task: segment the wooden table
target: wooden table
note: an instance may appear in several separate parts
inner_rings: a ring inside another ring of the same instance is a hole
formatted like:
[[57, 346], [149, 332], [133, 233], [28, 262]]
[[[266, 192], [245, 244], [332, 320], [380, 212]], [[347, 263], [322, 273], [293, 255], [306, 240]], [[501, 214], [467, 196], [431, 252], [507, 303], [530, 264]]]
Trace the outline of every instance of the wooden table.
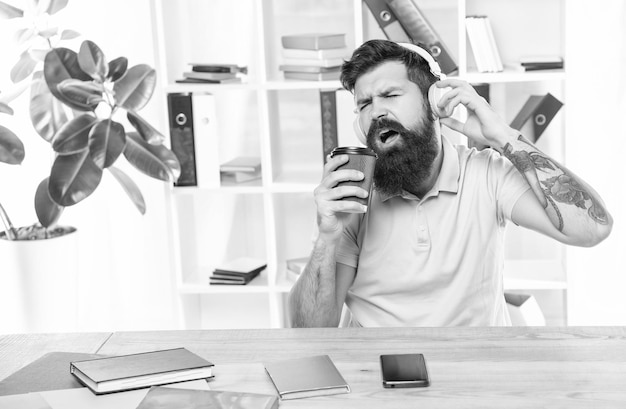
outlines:
[[[605, 407], [626, 408], [626, 327], [588, 327], [540, 328], [515, 327], [509, 328], [382, 328], [219, 330], [139, 332], [120, 332], [109, 334], [29, 335], [0, 337], [0, 379], [22, 366], [26, 357], [34, 359], [51, 349], [108, 354], [124, 354], [183, 346], [213, 362], [215, 379], [210, 382], [211, 389], [275, 394], [274, 389], [262, 366], [263, 361], [328, 353], [351, 387], [352, 392], [348, 394], [280, 402], [282, 408], [468, 408], [568, 407], [594, 408]], [[379, 354], [422, 352], [427, 358], [432, 385], [428, 388], [384, 389], [380, 383]]]

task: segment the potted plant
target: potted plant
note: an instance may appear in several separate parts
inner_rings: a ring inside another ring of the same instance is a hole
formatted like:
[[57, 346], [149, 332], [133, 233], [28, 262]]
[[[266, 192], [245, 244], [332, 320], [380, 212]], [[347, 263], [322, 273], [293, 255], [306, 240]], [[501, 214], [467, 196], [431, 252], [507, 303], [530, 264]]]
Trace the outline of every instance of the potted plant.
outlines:
[[[93, 41], [83, 41], [78, 51], [59, 46], [65, 40], [75, 38], [78, 34], [69, 30], [61, 31], [40, 22], [46, 17], [64, 9], [68, 0], [35, 1], [31, 14], [37, 18], [37, 24], [19, 29], [15, 37], [28, 45], [11, 72], [13, 82], [30, 81], [30, 118], [36, 133], [49, 143], [55, 154], [49, 174], [45, 175], [34, 192], [34, 204], [38, 222], [31, 226], [15, 228], [0, 203], [0, 217], [5, 232], [0, 234], [0, 244], [5, 247], [3, 265], [11, 265], [10, 259], [14, 260], [12, 268], [19, 277], [11, 280], [16, 288], [23, 284], [27, 270], [45, 269], [47, 275], [72, 287], [77, 277], [69, 275], [66, 280], [59, 280], [59, 275], [67, 275], [68, 259], [61, 265], [58, 272], [49, 272], [55, 262], [45, 261], [45, 268], [30, 266], [33, 261], [40, 261], [46, 253], [58, 261], [60, 253], [70, 247], [66, 243], [52, 244], [76, 230], [71, 227], [59, 227], [57, 223], [65, 207], [76, 205], [94, 192], [99, 185], [104, 172], [109, 171], [121, 185], [139, 211], [145, 214], [146, 206], [141, 190], [128, 175], [114, 165], [122, 156], [137, 169], [148, 176], [170, 183], [175, 181], [180, 173], [180, 165], [175, 155], [163, 144], [165, 137], [138, 113], [150, 100], [156, 85], [156, 71], [148, 65], [140, 64], [128, 68], [128, 60], [125, 56], [108, 61], [102, 51]], [[3, 126], [0, 129], [0, 161], [9, 164], [20, 164], [24, 157], [24, 146], [14, 132]], [[22, 18], [24, 11], [0, 1], [0, 16], [7, 18]], [[13, 114], [12, 110], [7, 103], [0, 102], [0, 113]], [[40, 277], [29, 280], [31, 284], [48, 281]], [[42, 288], [42, 294], [49, 293], [50, 288]]]

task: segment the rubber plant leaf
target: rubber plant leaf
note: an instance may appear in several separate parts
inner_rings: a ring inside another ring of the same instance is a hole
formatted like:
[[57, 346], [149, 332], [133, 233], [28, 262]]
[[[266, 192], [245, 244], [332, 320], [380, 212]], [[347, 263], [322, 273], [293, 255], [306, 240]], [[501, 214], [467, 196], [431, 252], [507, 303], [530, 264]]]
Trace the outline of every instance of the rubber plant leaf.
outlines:
[[41, 72], [36, 72], [33, 77], [33, 81], [31, 85], [30, 106], [30, 117], [34, 128], [41, 137], [49, 143], [58, 131], [68, 120], [67, 116], [63, 108], [63, 104], [53, 96], [45, 81]]
[[45, 10], [48, 14], [52, 15], [56, 13], [66, 7], [68, 3], [68, 0], [49, 0], [49, 4], [46, 10]]
[[80, 36], [80, 33], [74, 30], [66, 29], [61, 32], [61, 40], [67, 40], [76, 38]]
[[[62, 100], [62, 96], [58, 90], [58, 85], [65, 80], [70, 79], [79, 79], [85, 81], [90, 81], [91, 77], [87, 74], [83, 72], [78, 63], [78, 57], [76, 52], [66, 48], [61, 47], [50, 50], [46, 55], [44, 62], [44, 78], [52, 94], [57, 98]], [[76, 107], [64, 101], [67, 104], [72, 108], [80, 110], [84, 110], [82, 106]]]
[[103, 90], [102, 85], [93, 81], [84, 81], [76, 79], [66, 79], [57, 85], [57, 89], [60, 95], [60, 100], [74, 109], [81, 111], [93, 111], [102, 100], [103, 102]]
[[127, 135], [127, 142], [124, 151], [124, 156], [132, 165], [145, 174], [153, 178], [165, 181], [172, 182], [176, 181], [180, 175], [180, 164], [176, 156], [163, 145], [149, 145], [137, 132], [129, 132]]
[[165, 137], [155, 128], [144, 119], [136, 113], [132, 111], [127, 111], [127, 117], [129, 121], [142, 137], [145, 141], [152, 145], [160, 145], [165, 141]]
[[23, 17], [24, 13], [25, 12], [21, 9], [17, 8], [4, 2], [0, 1], [0, 18], [12, 19], [13, 18]]
[[112, 165], [122, 153], [126, 144], [126, 136], [124, 128], [121, 124], [109, 119], [105, 119], [96, 124], [90, 131], [88, 141], [90, 155], [95, 164], [100, 168], [106, 168]]
[[55, 160], [52, 166], [48, 188], [51, 199], [59, 205], [67, 207], [78, 203], [95, 191], [101, 180], [103, 171], [92, 161], [88, 148], [77, 153], [69, 155], [58, 155]]
[[32, 38], [36, 35], [36, 32], [34, 28], [28, 27], [27, 28], [23, 28], [16, 31], [13, 36], [14, 42], [15, 42], [20, 45], [24, 44], [24, 43]]
[[90, 131], [98, 120], [93, 115], [87, 114], [83, 114], [74, 118], [61, 127], [52, 140], [52, 147], [54, 151], [60, 154], [71, 154], [76, 153], [85, 149], [88, 147], [89, 135]]
[[42, 38], [48, 39], [54, 36], [58, 33], [58, 28], [56, 27], [52, 27], [38, 32], [39, 36], [44, 37]]
[[25, 156], [25, 150], [23, 144], [16, 134], [7, 128], [0, 125], [0, 162], [8, 164], [20, 164], [23, 160]]
[[140, 213], [144, 215], [146, 211], [146, 204], [143, 196], [139, 188], [131, 178], [125, 173], [121, 170], [113, 166], [107, 168], [113, 175], [120, 184], [131, 200]]
[[57, 204], [51, 199], [48, 191], [49, 177], [46, 178], [38, 185], [35, 196], [35, 209], [37, 217], [41, 225], [47, 228], [57, 223], [63, 211], [64, 207]]
[[116, 81], [120, 78], [126, 73], [128, 64], [128, 59], [125, 57], [119, 57], [109, 62], [108, 67], [108, 79], [112, 81]]
[[81, 69], [95, 80], [103, 81], [107, 76], [109, 67], [104, 54], [98, 46], [91, 41], [87, 40], [81, 44], [78, 56], [78, 61]]
[[0, 102], [0, 113], [5, 113], [11, 115], [13, 115], [14, 111], [13, 110], [10, 106], [3, 102]]
[[10, 77], [13, 83], [17, 83], [23, 80], [32, 74], [37, 64], [37, 60], [33, 59], [28, 50], [22, 53], [19, 59], [16, 64], [12, 68], [10, 73]]
[[148, 65], [142, 64], [131, 67], [119, 80], [114, 82], [115, 104], [128, 110], [137, 111], [144, 107], [151, 97], [154, 91], [156, 84], [156, 71]]

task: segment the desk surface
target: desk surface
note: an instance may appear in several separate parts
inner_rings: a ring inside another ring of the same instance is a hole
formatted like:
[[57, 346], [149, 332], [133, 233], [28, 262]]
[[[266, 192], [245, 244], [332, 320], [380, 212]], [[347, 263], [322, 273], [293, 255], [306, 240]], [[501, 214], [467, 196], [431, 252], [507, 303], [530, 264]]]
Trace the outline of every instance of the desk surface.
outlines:
[[[263, 361], [328, 353], [353, 390], [348, 394], [281, 402], [281, 408], [419, 408], [562, 407], [626, 407], [626, 327], [596, 327], [534, 328], [518, 327], [513, 328], [419, 328], [223, 330], [136, 332], [121, 332], [109, 334], [25, 335], [0, 336], [0, 379], [47, 352], [54, 350], [108, 354], [124, 354], [183, 346], [213, 362], [215, 379], [210, 382], [211, 389], [269, 393], [276, 393], [263, 368]], [[386, 353], [405, 353], [421, 352], [427, 358], [432, 385], [428, 388], [384, 389], [381, 385], [378, 355]]]

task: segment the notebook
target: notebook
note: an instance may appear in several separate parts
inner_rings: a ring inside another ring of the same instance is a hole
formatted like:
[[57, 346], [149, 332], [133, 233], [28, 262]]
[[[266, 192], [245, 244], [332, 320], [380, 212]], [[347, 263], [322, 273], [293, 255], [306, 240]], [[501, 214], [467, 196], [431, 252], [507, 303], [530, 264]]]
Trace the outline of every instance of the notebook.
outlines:
[[327, 395], [346, 393], [350, 393], [350, 388], [328, 355], [315, 356], [283, 360], [264, 363], [265, 369], [274, 385], [281, 399], [285, 400]]
[[70, 366], [70, 372], [82, 383], [96, 394], [108, 393], [141, 388], [152, 386], [193, 380], [210, 378], [213, 364], [184, 348], [166, 350], [72, 362]]

